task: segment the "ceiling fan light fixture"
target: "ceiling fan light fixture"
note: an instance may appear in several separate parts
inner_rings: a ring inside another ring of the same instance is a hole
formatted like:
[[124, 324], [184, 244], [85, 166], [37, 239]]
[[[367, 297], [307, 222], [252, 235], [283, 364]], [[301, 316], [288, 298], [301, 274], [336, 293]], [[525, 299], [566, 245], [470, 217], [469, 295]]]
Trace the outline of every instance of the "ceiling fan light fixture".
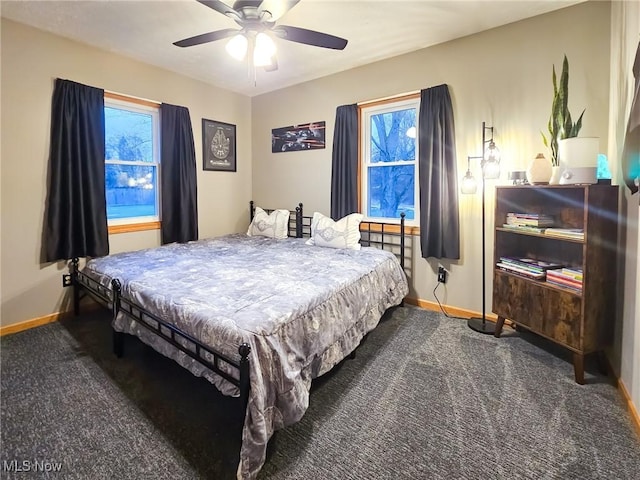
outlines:
[[254, 61], [253, 63], [255, 67], [268, 67], [274, 65], [274, 58], [271, 56], [267, 57], [261, 56], [258, 55], [256, 50], [256, 52], [254, 52]]
[[239, 61], [246, 61], [249, 73], [253, 72], [255, 81], [255, 67], [263, 67], [265, 71], [272, 72], [278, 70], [278, 64], [274, 39], [279, 38], [295, 43], [336, 50], [342, 50], [347, 46], [348, 40], [330, 34], [299, 27], [283, 25], [275, 25], [277, 21], [287, 12], [302, 0], [237, 0], [230, 6], [231, 0], [196, 0], [201, 4], [235, 21], [241, 28], [240, 30], [228, 28], [197, 35], [173, 43], [178, 47], [190, 47], [224, 39], [229, 39], [225, 46], [228, 54]]
[[245, 35], [239, 34], [231, 38], [227, 43], [225, 48], [228, 53], [235, 59], [240, 61], [244, 59], [247, 52], [248, 46], [248, 41]]
[[270, 36], [263, 32], [259, 32], [256, 36], [255, 41], [254, 56], [253, 60], [255, 66], [259, 67], [272, 65], [274, 56], [276, 52], [276, 46]]

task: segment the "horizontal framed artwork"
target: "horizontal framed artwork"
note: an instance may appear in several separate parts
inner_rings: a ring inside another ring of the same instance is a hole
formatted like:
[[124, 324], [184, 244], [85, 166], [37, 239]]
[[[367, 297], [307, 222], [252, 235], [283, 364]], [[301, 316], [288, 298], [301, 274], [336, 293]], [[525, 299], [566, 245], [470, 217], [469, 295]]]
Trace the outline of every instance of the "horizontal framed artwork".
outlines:
[[313, 122], [297, 125], [272, 129], [272, 153], [321, 149], [325, 149], [325, 121]]
[[203, 152], [203, 170], [214, 171], [223, 171], [236, 172], [236, 125], [202, 118], [202, 124]]

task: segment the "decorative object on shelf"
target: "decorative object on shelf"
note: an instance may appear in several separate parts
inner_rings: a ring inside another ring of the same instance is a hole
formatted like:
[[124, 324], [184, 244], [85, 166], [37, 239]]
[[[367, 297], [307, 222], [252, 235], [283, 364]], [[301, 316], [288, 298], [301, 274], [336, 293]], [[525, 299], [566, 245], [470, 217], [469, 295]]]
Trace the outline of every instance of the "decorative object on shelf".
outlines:
[[597, 175], [598, 183], [604, 183], [600, 180], [611, 180], [612, 176], [611, 172], [609, 168], [608, 160], [607, 155], [603, 154], [598, 154], [598, 158]]
[[554, 91], [552, 105], [552, 109], [547, 128], [549, 133], [549, 137], [542, 133], [543, 141], [544, 145], [551, 149], [551, 164], [559, 167], [561, 159], [558, 154], [558, 141], [563, 139], [576, 137], [581, 129], [583, 115], [586, 109], [582, 111], [577, 121], [574, 124], [568, 107], [568, 92], [569, 70], [568, 61], [565, 54], [559, 85], [557, 82], [555, 69], [555, 65], [553, 66], [552, 81]]
[[526, 172], [528, 182], [533, 185], [540, 185], [549, 184], [551, 178], [553, 173], [552, 162], [539, 152], [529, 165]]
[[560, 180], [560, 184], [593, 184], [597, 183], [598, 150], [599, 150], [599, 138], [595, 137], [576, 137], [558, 140], [558, 152], [560, 160], [562, 163], [562, 172]]
[[272, 129], [272, 153], [321, 149], [325, 149], [325, 121], [313, 122], [303, 124]]
[[560, 180], [562, 172], [562, 167], [558, 165], [552, 165], [552, 174], [550, 179], [549, 182], [550, 185], [556, 185], [560, 184]]
[[513, 185], [524, 185], [528, 184], [527, 178], [526, 175], [526, 171], [513, 171], [508, 173], [508, 178], [512, 181]]
[[[473, 159], [481, 159], [480, 165], [482, 174], [481, 188], [482, 204], [482, 316], [479, 318], [475, 317], [468, 320], [468, 326], [475, 331], [486, 334], [493, 334], [495, 331], [495, 322], [486, 319], [486, 280], [485, 276], [486, 266], [486, 239], [485, 226], [486, 222], [485, 205], [485, 180], [499, 178], [500, 172], [500, 153], [494, 142], [494, 135], [493, 127], [487, 127], [485, 122], [482, 123], [482, 142], [483, 156], [468, 156], [468, 168], [466, 173], [462, 180], [461, 192], [464, 194], [474, 194], [477, 190], [477, 184], [470, 170], [470, 161]], [[486, 135], [488, 130], [492, 136], [487, 140]]]
[[202, 118], [202, 125], [203, 151], [203, 169], [211, 171], [223, 171], [236, 172], [236, 126], [226, 123]]

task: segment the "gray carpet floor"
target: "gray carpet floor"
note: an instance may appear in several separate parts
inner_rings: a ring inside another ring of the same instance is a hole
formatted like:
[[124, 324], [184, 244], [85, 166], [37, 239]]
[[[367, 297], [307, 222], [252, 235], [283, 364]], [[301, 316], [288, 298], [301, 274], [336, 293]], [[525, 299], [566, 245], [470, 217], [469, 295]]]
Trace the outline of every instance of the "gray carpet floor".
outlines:
[[[588, 369], [585, 386], [575, 384], [569, 353], [528, 333], [508, 330], [501, 340], [471, 331], [463, 321], [411, 307], [395, 308], [363, 342], [354, 360], [346, 360], [313, 384], [308, 411], [300, 422], [277, 433], [270, 443], [268, 458], [259, 479], [640, 479], [640, 441], [620, 394], [608, 378]], [[1, 419], [0, 474], [1, 478], [128, 479], [234, 479], [240, 444], [241, 414], [234, 399], [221, 396], [206, 380], [197, 378], [131, 337], [126, 338], [125, 358], [117, 359], [112, 355], [108, 313], [96, 311], [81, 316], [1, 338]], [[60, 462], [60, 472], [8, 472], [9, 465], [35, 466], [34, 462]]]

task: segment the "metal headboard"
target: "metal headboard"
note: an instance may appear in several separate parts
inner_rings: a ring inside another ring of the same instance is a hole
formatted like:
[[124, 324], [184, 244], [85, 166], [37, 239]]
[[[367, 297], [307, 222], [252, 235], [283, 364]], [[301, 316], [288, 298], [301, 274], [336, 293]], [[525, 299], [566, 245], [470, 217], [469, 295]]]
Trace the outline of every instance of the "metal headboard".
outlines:
[[[407, 235], [405, 224], [405, 214], [403, 211], [400, 216], [400, 224], [392, 224], [380, 222], [375, 222], [365, 221], [361, 223], [360, 228], [361, 235], [360, 244], [363, 246], [374, 246], [378, 248], [389, 250], [397, 256], [403, 269], [405, 269], [405, 258], [410, 258], [411, 245], [407, 245], [406, 239]], [[301, 209], [298, 223], [300, 230], [298, 237], [311, 237], [311, 230], [312, 216], [304, 216]], [[409, 251], [409, 257], [407, 257], [407, 251]]]
[[[303, 208], [303, 204], [299, 203], [295, 210], [289, 210], [290, 214], [288, 229], [288, 236], [291, 237], [301, 238], [303, 236], [302, 231]], [[252, 199], [250, 202], [250, 222], [252, 221], [254, 216], [255, 210], [255, 204]], [[273, 212], [276, 209], [269, 209], [263, 208], [264, 211], [269, 214]], [[310, 222], [309, 224], [309, 232], [310, 230]]]

